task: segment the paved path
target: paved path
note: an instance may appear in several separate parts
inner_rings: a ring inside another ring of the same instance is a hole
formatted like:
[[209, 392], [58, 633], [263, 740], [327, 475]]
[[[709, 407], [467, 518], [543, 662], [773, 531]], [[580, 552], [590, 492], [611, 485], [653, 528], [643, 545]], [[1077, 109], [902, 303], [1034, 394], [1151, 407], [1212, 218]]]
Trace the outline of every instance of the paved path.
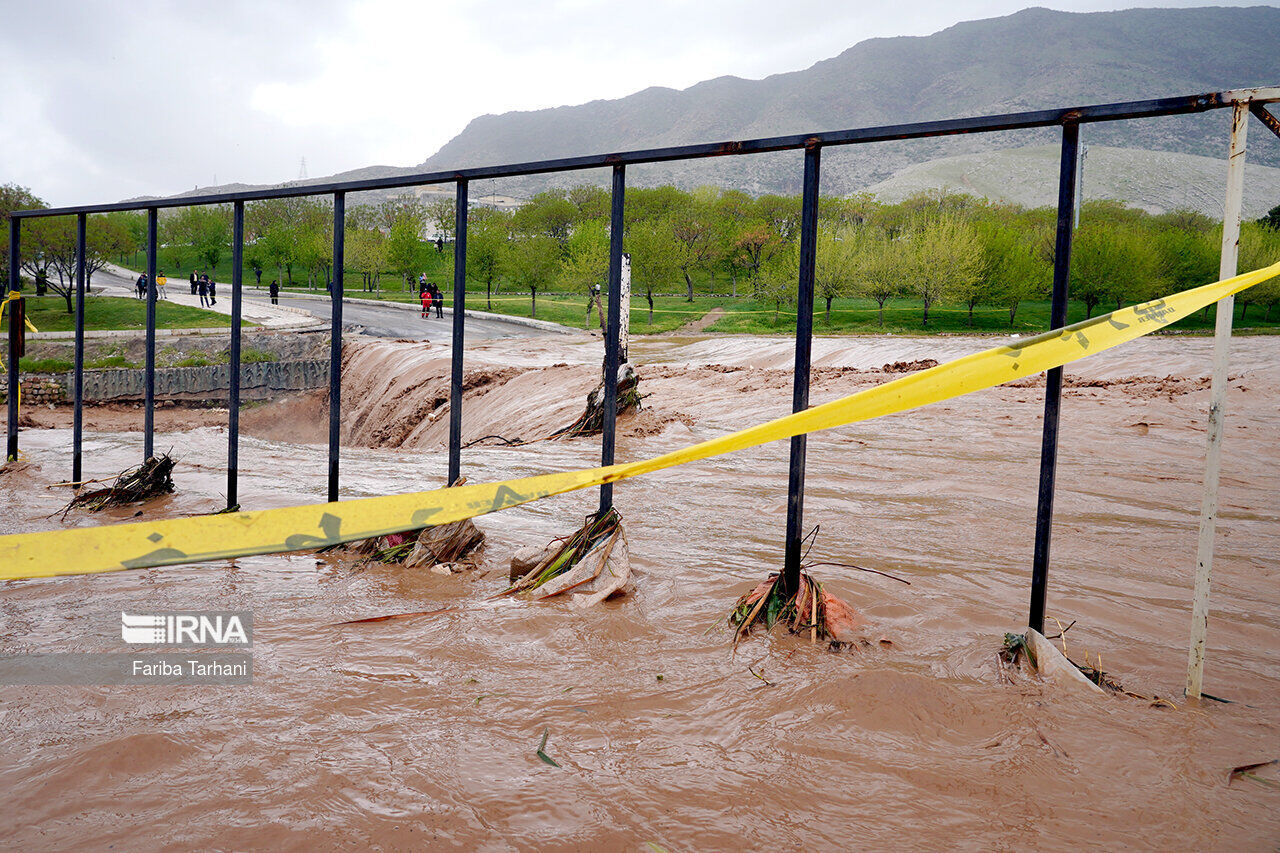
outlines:
[[[373, 305], [347, 300], [343, 306], [343, 330], [356, 330], [371, 336], [430, 341], [438, 343], [452, 343], [452, 315], [447, 313], [441, 318], [422, 319], [420, 307], [403, 304]], [[469, 315], [466, 320], [465, 337], [469, 340], [484, 340], [513, 337], [542, 337], [553, 333], [496, 319], [474, 317]], [[280, 299], [280, 306], [308, 311], [327, 320], [331, 306], [328, 300], [282, 295]], [[250, 298], [256, 301], [259, 297], [246, 291], [246, 305]]]
[[[404, 303], [370, 304], [347, 300], [343, 307], [343, 326], [345, 332], [358, 332], [374, 336], [448, 343], [452, 342], [452, 315], [448, 313], [442, 318], [421, 319], [419, 306]], [[330, 316], [330, 302], [321, 294], [311, 298], [282, 291], [278, 305], [271, 305], [265, 289], [245, 286], [242, 317], [263, 327], [281, 329], [327, 326]], [[466, 339], [485, 340], [513, 337], [540, 337], [555, 333], [491, 317], [476, 317], [467, 312]], [[109, 264], [93, 276], [93, 287], [119, 295], [133, 295], [137, 274]], [[201, 307], [199, 295], [190, 295], [188, 278], [169, 278], [165, 296], [174, 303]], [[230, 284], [219, 282], [217, 302], [207, 310], [230, 315]]]
[[[303, 328], [319, 325], [318, 318], [304, 311], [271, 305], [265, 299], [260, 302], [246, 299], [242, 307], [242, 318], [269, 329]], [[109, 264], [92, 276], [92, 286], [95, 291], [103, 291], [115, 295], [135, 296], [136, 273]], [[201, 308], [199, 296], [190, 294], [189, 279], [170, 277], [163, 296], [170, 302]], [[230, 284], [219, 283], [217, 302], [206, 310], [226, 315], [231, 314]]]

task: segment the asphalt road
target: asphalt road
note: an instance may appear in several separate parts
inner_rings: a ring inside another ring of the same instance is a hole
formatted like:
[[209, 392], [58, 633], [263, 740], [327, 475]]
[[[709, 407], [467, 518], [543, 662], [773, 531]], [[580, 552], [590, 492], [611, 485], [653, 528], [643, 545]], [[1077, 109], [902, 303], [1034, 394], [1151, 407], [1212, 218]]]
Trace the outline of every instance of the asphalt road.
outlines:
[[[452, 316], [447, 312], [443, 318], [422, 319], [419, 312], [397, 308], [345, 302], [343, 306], [343, 331], [359, 331], [373, 336], [447, 343], [452, 341]], [[467, 317], [465, 335], [468, 340], [483, 340], [516, 337], [542, 337], [554, 334], [540, 329], [496, 320]], [[326, 301], [281, 295], [279, 305], [303, 309], [321, 318], [330, 317], [330, 304]], [[266, 297], [246, 293], [246, 300], [269, 301]]]

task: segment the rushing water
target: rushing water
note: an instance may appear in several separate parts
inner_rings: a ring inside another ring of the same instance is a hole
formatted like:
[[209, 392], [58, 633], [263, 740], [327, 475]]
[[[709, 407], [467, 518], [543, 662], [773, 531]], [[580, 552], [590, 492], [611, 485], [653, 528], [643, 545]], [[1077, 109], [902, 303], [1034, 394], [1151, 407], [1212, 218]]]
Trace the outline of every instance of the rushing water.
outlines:
[[[1227, 784], [1233, 766], [1280, 757], [1280, 339], [1252, 338], [1234, 354], [1205, 689], [1235, 703], [1188, 704], [1182, 698], [1203, 452], [1208, 341], [1144, 340], [1071, 369], [1064, 405], [1049, 610], [1065, 626], [1068, 653], [1102, 655], [1105, 668], [1132, 691], [1174, 699], [1177, 710], [1113, 696], [1084, 702], [1024, 676], [1006, 685], [995, 664], [1003, 633], [1025, 624], [1043, 403], [1039, 383], [1004, 388], [810, 437], [806, 525], [821, 525], [809, 560], [856, 563], [910, 580], [911, 586], [849, 568], [815, 567], [868, 621], [867, 646], [835, 655], [785, 634], [755, 635], [735, 650], [718, 627], [736, 598], [778, 565], [786, 513], [785, 441], [616, 485], [636, 573], [629, 595], [590, 611], [489, 598], [502, 587], [510, 552], [569, 530], [596, 505], [593, 491], [554, 498], [478, 520], [488, 536], [484, 571], [448, 577], [312, 554], [8, 583], [0, 594], [3, 651], [77, 651], [85, 623], [122, 610], [253, 609], [255, 683], [248, 687], [0, 687], [0, 792], [8, 805], [1, 841], [12, 848], [1043, 849], [1063, 845], [1141, 849], [1272, 849], [1280, 838], [1280, 793], [1250, 779]], [[789, 408], [789, 344], [739, 337], [637, 341], [649, 411], [619, 437], [620, 460], [667, 451], [784, 412]], [[503, 433], [528, 436], [573, 418], [598, 362], [598, 343], [485, 343], [467, 357], [498, 376], [468, 398], [464, 439]], [[383, 445], [374, 435], [387, 423], [430, 416], [448, 363], [424, 345], [362, 346], [347, 357], [351, 441]], [[246, 507], [284, 506], [324, 499], [326, 454], [322, 446], [280, 442], [278, 428], [243, 437], [240, 496]], [[441, 483], [447, 462], [434, 429], [396, 431], [398, 445], [343, 448], [343, 499], [431, 488]], [[887, 378], [864, 370], [897, 360], [947, 358], [991, 344], [967, 339], [821, 339], [815, 344], [816, 403]], [[51, 529], [66, 489], [46, 488], [69, 471], [69, 431], [29, 430], [22, 447], [37, 466], [0, 480], [0, 520], [8, 530]], [[225, 432], [217, 425], [157, 436], [179, 459], [177, 494], [147, 508], [148, 515], [181, 515], [219, 509], [224, 488]], [[542, 442], [519, 448], [473, 446], [462, 463], [474, 483], [590, 465], [598, 460], [598, 441]], [[141, 437], [135, 432], [92, 433], [85, 439], [89, 475], [103, 476], [137, 461]], [[339, 626], [368, 615], [450, 608], [436, 616]], [[557, 770], [535, 756], [543, 731]]]

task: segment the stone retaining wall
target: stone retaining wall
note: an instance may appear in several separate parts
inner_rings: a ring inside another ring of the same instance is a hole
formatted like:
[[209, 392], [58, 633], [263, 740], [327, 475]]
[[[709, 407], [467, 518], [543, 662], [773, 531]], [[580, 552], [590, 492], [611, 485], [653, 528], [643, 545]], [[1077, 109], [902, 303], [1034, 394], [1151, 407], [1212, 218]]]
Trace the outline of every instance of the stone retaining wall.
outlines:
[[[278, 393], [327, 387], [329, 361], [316, 359], [249, 363], [241, 365], [241, 394], [243, 399], [266, 399]], [[155, 399], [197, 400], [202, 399], [224, 399], [229, 389], [230, 365], [212, 365], [199, 367], [165, 368], [155, 370]], [[144, 397], [144, 371], [136, 369], [96, 369], [84, 371], [84, 400], [91, 401], [140, 400]], [[73, 399], [73, 373], [26, 375], [23, 380], [23, 402], [32, 404], [64, 402]], [[0, 375], [0, 400], [7, 400], [7, 378]]]

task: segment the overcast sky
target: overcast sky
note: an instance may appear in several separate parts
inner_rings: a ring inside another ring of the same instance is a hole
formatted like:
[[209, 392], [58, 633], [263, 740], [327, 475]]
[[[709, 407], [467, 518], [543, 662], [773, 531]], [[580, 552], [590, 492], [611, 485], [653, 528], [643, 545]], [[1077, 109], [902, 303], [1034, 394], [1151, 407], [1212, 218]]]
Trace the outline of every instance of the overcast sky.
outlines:
[[[297, 178], [303, 157], [311, 178], [374, 164], [412, 166], [426, 159], [477, 115], [549, 107], [623, 96], [653, 85], [681, 88], [724, 74], [752, 78], [805, 68], [870, 37], [930, 34], [958, 22], [1009, 14], [1033, 3], [996, 0], [903, 0], [877, 4], [848, 0], [668, 0], [620, 3], [603, 0], [308, 0], [304, 2], [163, 0], [0, 0], [0, 183], [18, 182], [54, 206], [109, 201], [145, 194], [165, 195], [219, 182], [274, 183]], [[1064, 11], [1093, 11], [1140, 6], [1196, 6], [1205, 2], [1080, 2], [1044, 3]]]

